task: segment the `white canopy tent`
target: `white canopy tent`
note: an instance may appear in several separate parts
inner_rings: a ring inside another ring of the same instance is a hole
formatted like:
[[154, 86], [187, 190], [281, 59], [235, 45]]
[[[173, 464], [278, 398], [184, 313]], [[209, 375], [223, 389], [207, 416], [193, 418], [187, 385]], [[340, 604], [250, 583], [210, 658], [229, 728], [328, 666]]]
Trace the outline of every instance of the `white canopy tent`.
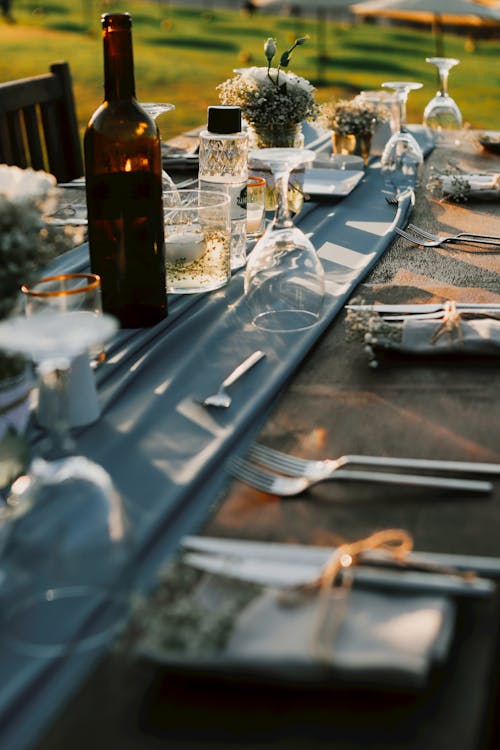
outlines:
[[475, 28], [494, 27], [500, 28], [500, 9], [495, 7], [470, 0], [367, 0], [350, 5], [350, 9], [359, 18], [388, 18], [432, 25], [436, 38], [436, 51], [438, 55], [443, 55], [441, 33], [443, 26], [455, 26]]
[[500, 24], [500, 9], [471, 0], [367, 0], [349, 6], [356, 16], [374, 16], [426, 22], [432, 22], [434, 16], [439, 15], [444, 24], [469, 25]]

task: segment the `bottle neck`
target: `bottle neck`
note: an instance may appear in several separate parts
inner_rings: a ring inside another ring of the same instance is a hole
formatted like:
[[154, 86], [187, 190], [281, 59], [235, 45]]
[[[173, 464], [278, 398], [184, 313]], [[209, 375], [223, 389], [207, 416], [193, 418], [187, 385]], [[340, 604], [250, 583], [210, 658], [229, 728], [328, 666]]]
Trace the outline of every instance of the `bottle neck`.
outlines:
[[125, 23], [120, 14], [106, 16], [106, 21], [103, 25], [104, 71], [105, 100], [127, 99], [135, 97], [135, 85], [131, 25], [127, 18]]

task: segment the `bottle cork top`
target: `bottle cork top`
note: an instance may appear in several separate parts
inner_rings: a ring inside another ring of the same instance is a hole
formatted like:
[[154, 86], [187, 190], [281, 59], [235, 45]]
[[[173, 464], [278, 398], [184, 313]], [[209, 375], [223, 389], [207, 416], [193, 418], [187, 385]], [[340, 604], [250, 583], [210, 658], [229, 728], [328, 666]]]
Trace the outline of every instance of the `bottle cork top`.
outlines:
[[242, 127], [241, 108], [238, 106], [218, 105], [208, 107], [208, 115], [207, 130], [212, 133], [227, 134], [241, 132]]

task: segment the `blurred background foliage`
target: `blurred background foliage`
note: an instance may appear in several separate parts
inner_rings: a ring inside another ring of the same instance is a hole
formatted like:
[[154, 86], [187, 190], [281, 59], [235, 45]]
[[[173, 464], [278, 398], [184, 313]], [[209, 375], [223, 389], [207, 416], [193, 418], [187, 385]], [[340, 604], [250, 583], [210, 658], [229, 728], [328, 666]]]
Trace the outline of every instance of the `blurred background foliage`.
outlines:
[[[383, 80], [417, 80], [424, 84], [422, 89], [409, 95], [408, 121], [420, 122], [425, 104], [436, 91], [436, 69], [425, 62], [425, 57], [434, 55], [434, 40], [430, 29], [329, 21], [320, 23], [315, 17], [247, 13], [240, 9], [217, 8], [214, 1], [203, 8], [157, 0], [130, 0], [126, 3], [100, 0], [13, 0], [12, 13], [15, 23], [0, 22], [0, 82], [45, 72], [53, 61], [67, 60], [71, 67], [79, 122], [82, 133], [89, 117], [103, 98], [102, 50], [100, 16], [102, 12], [127, 11], [132, 14], [137, 96], [144, 101], [167, 101], [175, 104], [175, 110], [159, 118], [162, 138], [168, 138], [206, 122], [206, 106], [218, 102], [216, 85], [232, 75], [235, 67], [266, 64], [262, 46], [268, 36], [275, 37], [280, 53], [299, 36], [309, 35], [308, 43], [294, 52], [290, 67], [292, 71], [311, 80], [317, 86], [317, 101], [322, 102], [335, 98], [352, 96], [362, 89], [377, 89]], [[484, 39], [473, 42], [469, 37], [445, 32], [445, 53], [462, 61], [450, 74], [450, 92], [458, 102], [467, 123], [478, 128], [500, 128], [498, 98], [500, 83], [500, 39]]]

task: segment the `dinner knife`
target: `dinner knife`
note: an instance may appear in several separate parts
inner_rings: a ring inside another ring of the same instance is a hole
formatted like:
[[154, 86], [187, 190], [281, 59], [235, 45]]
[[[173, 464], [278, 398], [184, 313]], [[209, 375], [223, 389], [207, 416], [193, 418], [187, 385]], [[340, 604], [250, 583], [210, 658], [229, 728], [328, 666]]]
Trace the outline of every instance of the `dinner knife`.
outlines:
[[[280, 588], [306, 585], [316, 580], [320, 574], [322, 566], [288, 561], [265, 560], [256, 558], [240, 558], [193, 552], [186, 552], [183, 556], [184, 562], [200, 570], [252, 583]], [[466, 578], [458, 574], [408, 570], [404, 568], [365, 567], [356, 565], [349, 569], [355, 584], [372, 587], [382, 587], [391, 589], [434, 592], [471, 596], [488, 596], [495, 590], [495, 584], [490, 580], [477, 577]]]
[[[254, 557], [262, 560], [292, 563], [301, 563], [314, 566], [323, 566], [335, 551], [335, 547], [322, 547], [313, 545], [291, 544], [276, 542], [264, 542], [251, 540], [190, 535], [185, 535], [180, 542], [184, 549], [217, 555], [230, 556], [235, 558]], [[437, 568], [470, 571], [484, 575], [500, 576], [500, 558], [474, 555], [413, 551], [406, 556], [406, 562], [416, 565], [433, 566]], [[379, 564], [391, 562], [381, 550], [374, 550], [363, 553], [363, 562]]]

